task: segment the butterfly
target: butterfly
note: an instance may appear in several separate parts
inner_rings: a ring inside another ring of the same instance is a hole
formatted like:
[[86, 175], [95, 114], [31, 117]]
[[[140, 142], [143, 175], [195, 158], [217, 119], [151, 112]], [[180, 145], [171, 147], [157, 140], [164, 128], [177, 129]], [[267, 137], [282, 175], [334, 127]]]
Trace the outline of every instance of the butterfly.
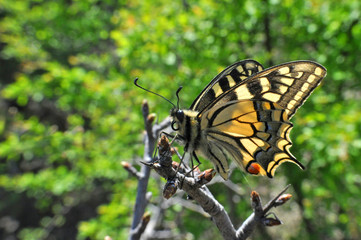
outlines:
[[266, 69], [259, 62], [252, 60], [245, 60], [234, 63], [218, 74], [201, 92], [188, 109], [173, 108], [170, 114], [172, 121], [171, 127], [176, 133], [176, 140], [184, 145], [185, 154], [198, 160], [199, 155], [212, 162], [217, 172], [227, 181], [229, 173], [229, 167], [228, 160], [234, 161], [248, 173], [258, 175], [265, 175], [272, 178], [278, 166], [285, 162], [292, 162], [302, 169], [306, 168], [289, 152], [292, 145], [289, 135], [293, 125], [290, 120], [299, 108], [326, 75], [326, 69], [320, 64], [310, 61], [295, 61], [282, 64]]

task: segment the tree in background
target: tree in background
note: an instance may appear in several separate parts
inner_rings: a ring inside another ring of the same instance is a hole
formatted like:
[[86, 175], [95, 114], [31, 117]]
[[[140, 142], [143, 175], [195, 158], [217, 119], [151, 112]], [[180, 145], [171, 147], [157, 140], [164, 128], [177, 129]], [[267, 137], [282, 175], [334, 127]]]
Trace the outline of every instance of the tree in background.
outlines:
[[[308, 168], [302, 172], [295, 166], [283, 164], [273, 180], [246, 176], [238, 170], [233, 173], [231, 180], [238, 189], [237, 194], [221, 183], [210, 186], [217, 199], [237, 217], [249, 211], [248, 201], [250, 189], [256, 189], [263, 196], [272, 196], [288, 183], [292, 184], [295, 196], [288, 209], [294, 217], [284, 220], [285, 224], [274, 231], [260, 229], [254, 238], [313, 239], [360, 239], [361, 207], [359, 203], [361, 179], [361, 140], [360, 82], [361, 26], [360, 22], [361, 4], [358, 0], [340, 1], [270, 1], [163, 1], [20, 1], [2, 0], [0, 6], [0, 76], [1, 80], [0, 117], [0, 239], [101, 239], [108, 234], [115, 239], [124, 239], [129, 233], [137, 183], [120, 165], [121, 160], [137, 164], [143, 148], [141, 131], [143, 122], [139, 106], [144, 97], [148, 97], [152, 109], [162, 121], [169, 112], [169, 105], [157, 97], [141, 94], [133, 85], [133, 79], [137, 77], [154, 91], [174, 100], [176, 89], [182, 84], [181, 105], [187, 107], [208, 82], [225, 67], [238, 60], [249, 58], [257, 60], [267, 67], [284, 62], [301, 59], [316, 60], [328, 69], [327, 77], [293, 119], [294, 124], [292, 153]], [[181, 204], [169, 204], [160, 227], [172, 229], [181, 236], [198, 239], [219, 237], [210, 222], [196, 212], [188, 210]], [[161, 198], [160, 187], [164, 183], [155, 175], [149, 185], [155, 207]]]

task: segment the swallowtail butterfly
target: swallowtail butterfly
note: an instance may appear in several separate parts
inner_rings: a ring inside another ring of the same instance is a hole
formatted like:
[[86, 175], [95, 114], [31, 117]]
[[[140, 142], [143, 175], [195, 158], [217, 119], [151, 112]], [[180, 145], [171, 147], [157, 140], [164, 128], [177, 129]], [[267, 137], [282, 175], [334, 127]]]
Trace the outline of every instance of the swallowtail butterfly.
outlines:
[[172, 124], [173, 130], [177, 132], [176, 139], [185, 146], [185, 152], [198, 160], [197, 155], [202, 156], [212, 162], [218, 172], [224, 179], [228, 179], [229, 166], [227, 160], [232, 160], [250, 174], [273, 176], [278, 166], [287, 161], [292, 162], [304, 170], [304, 166], [289, 152], [292, 143], [289, 135], [293, 125], [290, 120], [298, 109], [305, 101], [326, 75], [326, 69], [320, 64], [310, 61], [296, 61], [286, 63], [266, 69], [259, 63], [253, 60], [243, 60], [228, 67], [215, 77], [204, 89], [194, 101], [188, 110], [180, 109], [176, 107], [171, 110]]

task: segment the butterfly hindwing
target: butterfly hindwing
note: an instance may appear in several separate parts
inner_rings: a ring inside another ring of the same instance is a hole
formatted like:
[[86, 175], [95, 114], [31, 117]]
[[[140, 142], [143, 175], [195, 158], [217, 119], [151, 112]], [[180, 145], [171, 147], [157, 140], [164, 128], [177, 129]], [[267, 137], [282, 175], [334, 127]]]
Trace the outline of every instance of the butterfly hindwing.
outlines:
[[263, 70], [263, 66], [255, 60], [244, 60], [235, 63], [224, 70], [215, 77], [204, 89], [193, 102], [190, 108], [192, 110], [200, 111], [204, 109], [208, 105], [216, 99], [221, 96], [230, 89], [235, 86], [239, 84], [243, 81], [247, 79], [254, 74]]
[[225, 165], [227, 156], [245, 169], [246, 171], [251, 172], [249, 168], [253, 162], [261, 166], [259, 174], [273, 177], [276, 168], [282, 163], [286, 161], [290, 161], [295, 163], [302, 168], [303, 167], [292, 155], [289, 151], [292, 143], [289, 137], [290, 130], [292, 129], [292, 123], [288, 121], [287, 116], [284, 109], [277, 104], [267, 101], [245, 100], [235, 100], [224, 105], [215, 107], [204, 113], [201, 118], [201, 128], [207, 129], [205, 131], [209, 145], [207, 151], [212, 150], [212, 146], [219, 146], [223, 154], [211, 154], [208, 158], [212, 161], [223, 178], [227, 175], [228, 165]]

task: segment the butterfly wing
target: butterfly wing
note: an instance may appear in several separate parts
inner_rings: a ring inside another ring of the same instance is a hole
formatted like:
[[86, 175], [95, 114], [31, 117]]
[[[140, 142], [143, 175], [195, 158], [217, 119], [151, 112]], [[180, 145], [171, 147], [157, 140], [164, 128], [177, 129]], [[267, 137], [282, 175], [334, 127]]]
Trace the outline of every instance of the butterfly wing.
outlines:
[[[218, 172], [226, 179], [228, 169], [227, 158], [230, 158], [245, 168], [247, 172], [273, 177], [276, 168], [285, 161], [290, 161], [303, 168], [302, 164], [295, 159], [289, 151], [292, 144], [289, 135], [293, 125], [289, 120], [326, 75], [326, 69], [319, 64], [309, 61], [297, 61], [287, 63], [267, 69], [254, 75], [234, 86], [210, 103], [198, 114], [201, 124], [201, 128], [207, 138], [208, 145], [202, 147], [201, 152], [213, 162]], [[213, 152], [212, 146], [218, 146], [219, 151]]]
[[226, 92], [233, 87], [237, 85], [248, 78], [254, 74], [263, 70], [263, 66], [255, 60], [244, 60], [235, 63], [228, 67], [216, 76], [204, 89], [193, 102], [190, 108], [192, 110], [201, 111], [212, 102], [217, 98], [222, 96]]
[[289, 119], [293, 116], [298, 108], [305, 102], [308, 97], [326, 75], [326, 69], [320, 64], [310, 61], [295, 61], [269, 68], [252, 76], [231, 88], [221, 96], [208, 104], [202, 111], [205, 111], [218, 104], [222, 105], [230, 101], [237, 100], [249, 99], [270, 101], [271, 102], [276, 103], [284, 109]]
[[[201, 127], [207, 137], [207, 144], [205, 149], [200, 150], [207, 153], [208, 157], [214, 164], [217, 170], [223, 178], [227, 179], [227, 175], [228, 167], [227, 158], [234, 161], [248, 172], [273, 177], [276, 168], [285, 161], [290, 161], [296, 163], [299, 167], [304, 168], [292, 155], [289, 150], [292, 144], [289, 134], [293, 126], [291, 122], [288, 121], [286, 111], [276, 103], [267, 101], [245, 100], [235, 100], [222, 105], [216, 106], [203, 114], [201, 120]], [[258, 172], [253, 172], [254, 164], [261, 165]]]

